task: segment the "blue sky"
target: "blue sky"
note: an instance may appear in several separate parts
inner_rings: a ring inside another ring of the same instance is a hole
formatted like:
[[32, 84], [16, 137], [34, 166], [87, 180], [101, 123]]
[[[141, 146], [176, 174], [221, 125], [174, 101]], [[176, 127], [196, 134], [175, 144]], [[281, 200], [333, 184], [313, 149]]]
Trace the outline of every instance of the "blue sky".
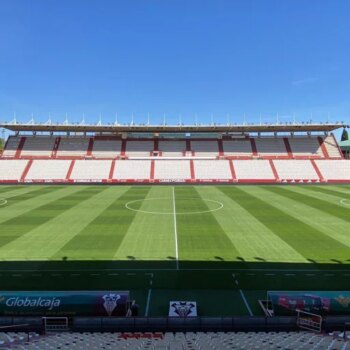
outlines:
[[133, 112], [135, 122], [146, 122], [148, 112], [152, 123], [161, 123], [165, 112], [167, 124], [178, 122], [180, 113], [184, 123], [194, 123], [196, 113], [199, 122], [210, 122], [213, 114], [214, 121], [226, 123], [228, 113], [231, 122], [241, 122], [245, 113], [247, 121], [258, 122], [261, 114], [263, 121], [274, 121], [278, 112], [281, 121], [290, 120], [294, 113], [297, 120], [325, 121], [329, 115], [331, 120], [350, 122], [350, 1], [314, 0], [200, 1], [132, 0], [123, 1], [83, 0], [2, 0], [0, 4], [0, 120], [10, 120], [15, 112], [19, 120], [28, 121], [32, 113], [37, 121], [46, 121], [50, 112], [54, 121], [63, 121], [66, 111], [71, 121], [81, 121], [84, 112], [86, 122], [97, 122], [101, 113], [103, 122], [114, 122], [116, 111], [120, 122], [130, 122]]

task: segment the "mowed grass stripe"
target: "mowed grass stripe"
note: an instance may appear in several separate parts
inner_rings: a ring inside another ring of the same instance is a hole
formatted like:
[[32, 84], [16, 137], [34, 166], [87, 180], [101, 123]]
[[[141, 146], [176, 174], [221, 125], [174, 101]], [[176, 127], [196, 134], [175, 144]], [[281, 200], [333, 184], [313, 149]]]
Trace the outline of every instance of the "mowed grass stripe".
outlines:
[[19, 203], [23, 204], [24, 201], [28, 201], [41, 195], [44, 195], [59, 190], [59, 187], [51, 186], [40, 186], [36, 187], [27, 188], [29, 189], [26, 191], [19, 191], [21, 192], [16, 191], [13, 196], [8, 195], [7, 199], [7, 203], [4, 209], [5, 209], [4, 212], [9, 208], [14, 205]]
[[[282, 198], [274, 195], [270, 186], [265, 189], [259, 186], [245, 186], [243, 187], [233, 187], [228, 189], [228, 193], [242, 206], [246, 208], [254, 216], [277, 235], [307, 259], [311, 261], [325, 261], [329, 262], [329, 258], [339, 258], [343, 259], [350, 254], [350, 248], [331, 238], [314, 227], [302, 221], [293, 214], [292, 205]], [[304, 215], [308, 215], [307, 211], [304, 210]]]
[[[341, 208], [350, 210], [350, 192], [349, 194], [337, 192], [327, 188], [317, 187], [314, 188], [310, 186], [311, 187], [307, 186], [308, 187], [303, 187], [303, 191], [301, 193], [317, 199], [324, 200], [332, 204], [338, 205]], [[349, 205], [344, 204], [340, 201], [345, 200]]]
[[[50, 259], [59, 251], [73, 238], [82, 230], [87, 226], [102, 212], [112, 203], [127, 190], [127, 187], [101, 187], [95, 192], [91, 192], [91, 195], [85, 199], [80, 200], [76, 205], [56, 216], [44, 224], [39, 226], [13, 242], [13, 244], [17, 252], [20, 251], [24, 256], [28, 256], [28, 247], [33, 250], [31, 257], [38, 260], [46, 259]], [[81, 249], [78, 251], [80, 258], [84, 258], [85, 251]], [[55, 233], [56, 227], [60, 227], [60, 231]], [[45, 250], [39, 248], [45, 245]], [[67, 260], [67, 256], [63, 256], [64, 260]], [[93, 258], [93, 255], [88, 258]], [[96, 237], [97, 240], [97, 232]]]
[[[207, 212], [202, 214], [176, 215], [177, 222], [179, 257], [180, 261], [231, 261], [236, 260], [239, 253], [232, 242], [219, 224], [212, 212]], [[195, 211], [197, 212], [211, 210], [208, 205], [198, 193], [194, 187], [175, 187], [176, 203], [176, 213]]]
[[307, 189], [315, 192], [319, 192], [330, 195], [335, 196], [341, 199], [348, 199], [350, 203], [350, 192], [345, 191], [344, 188], [340, 191], [332, 186], [308, 186]]
[[[273, 187], [268, 186], [256, 188], [256, 192], [261, 196], [262, 196], [274, 206], [290, 215], [294, 216], [299, 220], [313, 227], [329, 237], [350, 248], [350, 237], [348, 233], [350, 229], [349, 223], [320, 210], [315, 209], [296, 200], [291, 199], [279, 194], [272, 192]], [[334, 259], [334, 252], [329, 257]]]
[[[125, 209], [125, 203], [138, 198], [144, 198], [150, 189], [146, 187], [136, 187], [128, 187], [121, 195], [115, 196], [114, 201], [107, 206], [94, 220], [72, 239], [56, 254], [55, 258], [60, 259], [66, 257], [69, 259], [79, 259], [83, 260], [88, 259], [105, 260], [107, 259], [112, 260], [114, 255], [134, 218], [136, 212], [129, 211]], [[113, 187], [114, 190], [117, 191], [117, 187]]]
[[9, 199], [7, 204], [1, 207], [0, 212], [0, 224], [31, 211], [34, 209], [42, 207], [49, 203], [65, 196], [68, 194], [79, 191], [80, 189], [76, 187], [74, 190], [72, 187], [63, 186], [65, 187], [57, 186], [49, 186], [41, 187], [41, 186], [34, 189], [29, 193], [27, 192], [16, 195]]
[[[104, 188], [83, 187], [74, 186], [70, 187], [66, 187], [60, 191], [56, 191], [56, 198], [52, 192], [49, 203], [42, 203], [42, 205], [35, 208], [4, 222], [0, 224], [0, 256], [3, 258], [7, 257], [12, 259], [16, 255], [18, 255], [16, 251], [16, 245], [9, 247], [10, 242], [15, 240], [41, 225], [42, 225], [61, 213], [73, 207], [83, 200], [88, 198], [95, 193], [102, 190]], [[58, 234], [62, 230], [58, 225], [52, 229], [54, 234]], [[31, 201], [26, 201], [29, 208], [31, 207]], [[45, 250], [45, 242], [41, 248]], [[8, 250], [11, 248], [11, 252]]]
[[0, 195], [7, 192], [17, 189], [17, 190], [22, 189], [27, 187], [23, 186], [6, 186], [0, 185]]
[[11, 199], [14, 198], [14, 197], [27, 194], [28, 193], [38, 191], [38, 190], [43, 188], [43, 186], [37, 186], [39, 187], [33, 186], [29, 186], [25, 187], [23, 186], [19, 187], [11, 186], [13, 187], [8, 187], [6, 191], [2, 192], [0, 192], [0, 198], [8, 200], [7, 201], [7, 206], [8, 206], [17, 202]]
[[195, 188], [202, 198], [209, 198], [222, 202], [225, 208], [213, 213], [217, 221], [235, 246], [239, 254], [239, 260], [243, 259], [246, 261], [258, 261], [301, 262], [307, 262], [304, 257], [256, 218], [247, 210], [241, 206], [230, 196], [225, 193], [225, 187], [219, 187], [209, 186], [207, 187], [199, 186]]
[[[128, 259], [166, 261], [172, 261], [176, 260], [175, 251], [174, 226], [172, 212], [173, 212], [172, 197], [172, 187], [168, 186], [153, 186], [149, 191], [145, 197], [139, 197], [139, 202], [130, 203], [130, 206], [140, 210], [140, 212], [133, 212], [136, 214], [125, 235], [118, 249], [115, 253], [114, 258], [123, 260]], [[138, 207], [134, 206], [138, 203]]]
[[350, 194], [350, 185], [324, 185], [322, 186], [316, 186], [316, 188], [326, 188], [338, 193]]
[[296, 200], [308, 206], [316, 209], [348, 222], [350, 223], [350, 212], [349, 208], [342, 206], [338, 199], [321, 193], [315, 193], [308, 188], [310, 187], [298, 187], [294, 186], [286, 187], [283, 186], [279, 187], [274, 187], [269, 190], [279, 194], [291, 199]]

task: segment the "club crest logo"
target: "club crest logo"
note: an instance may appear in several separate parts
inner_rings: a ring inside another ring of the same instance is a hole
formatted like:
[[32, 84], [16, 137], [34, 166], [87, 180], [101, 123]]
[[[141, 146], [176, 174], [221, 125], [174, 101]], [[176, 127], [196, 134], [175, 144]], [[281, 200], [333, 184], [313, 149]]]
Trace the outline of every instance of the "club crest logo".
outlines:
[[171, 303], [171, 305], [172, 313], [180, 317], [196, 316], [195, 314], [196, 308], [196, 304], [192, 302], [182, 301], [178, 301]]
[[121, 298], [120, 295], [112, 293], [108, 294], [107, 294], [102, 297], [104, 301], [104, 303], [103, 305], [109, 317], [110, 316], [111, 316], [114, 310], [117, 306], [118, 300]]

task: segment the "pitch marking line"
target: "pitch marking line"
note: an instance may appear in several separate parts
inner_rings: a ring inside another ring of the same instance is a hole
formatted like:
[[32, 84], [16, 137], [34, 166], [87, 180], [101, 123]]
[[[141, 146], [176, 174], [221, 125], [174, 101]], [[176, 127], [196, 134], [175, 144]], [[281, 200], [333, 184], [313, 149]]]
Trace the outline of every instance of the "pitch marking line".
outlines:
[[[150, 211], [132, 208], [131, 204], [143, 201], [161, 200], [168, 199], [170, 199], [166, 197], [158, 197], [154, 198], [139, 199], [131, 201], [130, 201], [125, 204], [125, 208], [137, 212], [145, 213], [145, 214], [166, 215], [173, 215], [173, 211], [169, 212]], [[217, 208], [200, 211], [177, 212], [177, 215], [187, 215], [200, 214], [214, 212], [219, 210], [223, 208], [225, 206], [221, 202], [209, 199], [200, 199], [207, 202], [209, 202], [214, 203], [218, 205]], [[200, 198], [186, 198], [186, 200], [190, 199], [194, 199], [198, 200]]]
[[149, 289], [148, 292], [146, 307], [144, 316], [147, 317], [149, 312], [149, 306], [151, 297], [152, 289]]
[[[147, 317], [149, 312], [149, 308], [151, 297], [152, 290], [151, 287], [148, 291], [148, 293], [146, 305], [145, 312], [144, 316]], [[154, 274], [152, 273], [147, 274], [150, 275], [150, 286], [152, 286], [153, 282], [153, 280]]]
[[[253, 312], [252, 311], [244, 294], [242, 290], [243, 289], [239, 289], [240, 294], [243, 301], [247, 309], [249, 314], [251, 315], [249, 316], [254, 316]], [[232, 273], [232, 276], [234, 280], [236, 285], [238, 286], [239, 283], [234, 273]]]
[[178, 240], [177, 229], [176, 210], [175, 192], [175, 188], [173, 187], [172, 186], [173, 202], [173, 210], [174, 226], [175, 244], [175, 249], [176, 265], [176, 269], [179, 270], [179, 263], [178, 244]]
[[254, 316], [254, 315], [250, 307], [242, 290], [240, 288], [239, 290], [240, 294], [247, 309], [250, 315], [250, 316]]
[[8, 203], [7, 199], [3, 198], [0, 198], [0, 206], [3, 206], [7, 204]]
[[350, 206], [350, 200], [346, 199], [342, 199], [341, 198], [340, 203], [346, 206]]

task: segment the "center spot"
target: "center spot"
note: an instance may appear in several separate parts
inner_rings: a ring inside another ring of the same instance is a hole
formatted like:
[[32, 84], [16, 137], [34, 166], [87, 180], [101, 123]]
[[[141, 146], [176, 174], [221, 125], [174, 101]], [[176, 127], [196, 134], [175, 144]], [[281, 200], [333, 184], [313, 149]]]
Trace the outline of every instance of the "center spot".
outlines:
[[[150, 198], [134, 200], [127, 203], [125, 205], [126, 208], [133, 211], [149, 214], [166, 215], [174, 215], [173, 199], [170, 197], [164, 197], [160, 198]], [[198, 214], [214, 212], [220, 210], [225, 206], [221, 202], [209, 199], [195, 198], [176, 198], [176, 206], [175, 211], [176, 215], [183, 215]], [[203, 201], [206, 205], [206, 208], [203, 208]]]

